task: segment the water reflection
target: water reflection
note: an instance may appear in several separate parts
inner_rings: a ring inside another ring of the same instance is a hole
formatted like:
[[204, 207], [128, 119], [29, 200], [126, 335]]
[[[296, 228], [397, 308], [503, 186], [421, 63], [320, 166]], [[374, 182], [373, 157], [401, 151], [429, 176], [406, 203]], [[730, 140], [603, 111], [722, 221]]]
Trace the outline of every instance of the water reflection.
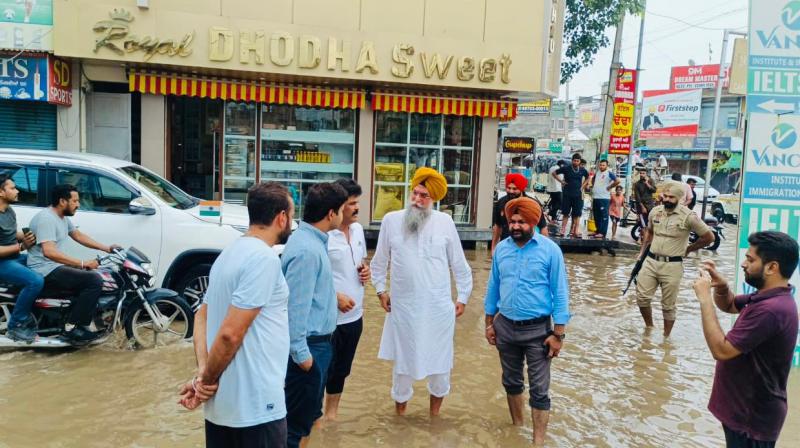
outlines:
[[[700, 325], [699, 308], [690, 290], [700, 258], [690, 257], [678, 305], [678, 319], [671, 338], [665, 342], [659, 323], [650, 335], [644, 331], [632, 292], [620, 297], [633, 261], [631, 256], [607, 257], [571, 254], [567, 258], [574, 315], [562, 355], [553, 363], [552, 394], [553, 405], [548, 446], [577, 447], [717, 447], [724, 444], [720, 425], [706, 409], [715, 364], [707, 350]], [[0, 353], [0, 447], [53, 446], [57, 447], [154, 446], [186, 447], [203, 446], [202, 414], [183, 411], [175, 404], [178, 385], [192, 374], [194, 363], [190, 344], [132, 353], [119, 341], [94, 349], [68, 353], [16, 352]], [[340, 409], [340, 421], [328, 424], [312, 438], [312, 446], [323, 447], [473, 447], [513, 447], [531, 444], [531, 429], [511, 427], [497, 353], [483, 338], [482, 298], [490, 265], [487, 252], [473, 250], [467, 254], [475, 275], [475, 292], [464, 316], [457, 322], [452, 394], [445, 400], [441, 418], [431, 421], [427, 415], [427, 393], [424, 382], [418, 383], [406, 417], [395, 417], [390, 396], [391, 363], [376, 360], [384, 314], [371, 288], [365, 301], [365, 327], [353, 370], [346, 386]], [[796, 370], [790, 380], [790, 411], [779, 447], [787, 447], [800, 436], [800, 374]], [[734, 243], [726, 240], [717, 255], [706, 252], [701, 256], [714, 258], [726, 276], [733, 277]], [[655, 316], [660, 316], [659, 302], [654, 300]], [[723, 325], [727, 331], [730, 319], [722, 318]]]

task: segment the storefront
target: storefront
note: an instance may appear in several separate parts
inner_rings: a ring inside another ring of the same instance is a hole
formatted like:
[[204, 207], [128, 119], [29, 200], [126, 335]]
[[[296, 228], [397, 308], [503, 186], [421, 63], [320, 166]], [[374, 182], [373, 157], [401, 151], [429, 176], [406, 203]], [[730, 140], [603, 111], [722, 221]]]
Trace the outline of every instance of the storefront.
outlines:
[[[302, 215], [304, 192], [314, 183], [352, 176], [364, 187], [361, 218], [364, 223], [378, 222], [387, 212], [405, 207], [409, 181], [418, 167], [429, 166], [441, 171], [448, 180], [448, 195], [436, 206], [460, 224], [483, 227], [490, 225], [498, 122], [515, 116], [518, 92], [550, 96], [558, 91], [560, 37], [563, 12], [561, 1], [532, 5], [522, 1], [512, 6], [533, 17], [548, 17], [533, 31], [528, 20], [508, 19], [520, 26], [507, 28], [498, 15], [502, 8], [446, 0], [426, 10], [423, 3], [400, 7], [357, 2], [301, 0], [286, 14], [286, 2], [269, 1], [271, 14], [253, 13], [245, 1], [203, 0], [190, 12], [175, 4], [128, 11], [122, 7], [77, 14], [84, 2], [56, 1], [56, 53], [80, 58], [93, 81], [126, 82], [129, 91], [141, 96], [142, 162], [197, 197], [241, 203], [253, 183], [273, 180], [287, 184]], [[457, 21], [451, 12], [460, 8], [466, 15]], [[152, 143], [163, 141], [160, 156]]]
[[57, 105], [71, 106], [71, 94], [67, 93], [69, 89], [71, 76], [68, 64], [47, 54], [24, 52], [0, 53], [0, 148], [56, 150], [57, 119]]

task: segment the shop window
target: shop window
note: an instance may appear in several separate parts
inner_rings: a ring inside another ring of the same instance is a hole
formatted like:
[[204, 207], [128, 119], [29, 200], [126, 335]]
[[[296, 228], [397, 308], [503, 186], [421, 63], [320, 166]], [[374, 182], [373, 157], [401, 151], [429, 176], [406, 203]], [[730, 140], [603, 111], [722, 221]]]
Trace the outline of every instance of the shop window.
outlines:
[[284, 105], [263, 105], [261, 115], [260, 180], [265, 181], [278, 181], [284, 183], [290, 191], [295, 202], [296, 216], [302, 217], [304, 205], [302, 201], [309, 186], [315, 183], [332, 181], [343, 177], [352, 179], [354, 170], [355, 138], [355, 111], [351, 109], [327, 109], [300, 107]]
[[227, 102], [225, 106], [224, 145], [224, 151], [222, 159], [223, 165], [223, 200], [235, 203], [243, 203], [246, 198], [247, 190], [256, 182], [256, 115], [257, 105], [250, 103]]
[[475, 151], [476, 118], [471, 117], [385, 112], [376, 112], [375, 149], [374, 166], [373, 221], [380, 221], [387, 212], [404, 209], [409, 193], [408, 186], [418, 168], [426, 166], [443, 173], [448, 182], [448, 195], [436, 205], [437, 209], [451, 215], [456, 223], [464, 224], [472, 222], [473, 170]]

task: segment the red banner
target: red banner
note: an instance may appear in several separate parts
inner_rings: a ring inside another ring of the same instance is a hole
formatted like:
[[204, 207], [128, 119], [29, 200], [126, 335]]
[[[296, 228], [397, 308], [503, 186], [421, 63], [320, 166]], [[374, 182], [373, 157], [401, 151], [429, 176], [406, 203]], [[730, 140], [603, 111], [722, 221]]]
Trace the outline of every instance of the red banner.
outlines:
[[612, 118], [609, 148], [609, 154], [629, 155], [633, 145], [634, 112], [635, 108], [636, 84], [637, 72], [634, 70], [624, 69], [619, 71], [614, 97], [613, 120]]
[[[710, 65], [688, 66], [676, 66], [671, 68], [670, 85], [670, 90], [677, 90], [711, 89], [716, 88], [720, 72], [720, 64], [712, 64]], [[729, 87], [729, 76], [725, 76], [723, 87]], [[726, 73], [729, 75], [729, 68], [726, 68]]]
[[72, 102], [72, 84], [71, 67], [68, 61], [51, 56], [48, 56], [48, 103], [66, 106], [71, 106]]

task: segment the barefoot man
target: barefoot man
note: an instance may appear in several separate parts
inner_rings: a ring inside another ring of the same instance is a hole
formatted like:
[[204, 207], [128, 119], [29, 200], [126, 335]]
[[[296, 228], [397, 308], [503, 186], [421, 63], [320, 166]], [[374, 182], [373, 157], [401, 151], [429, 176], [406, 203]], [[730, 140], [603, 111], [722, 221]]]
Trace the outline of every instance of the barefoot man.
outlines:
[[[471, 270], [466, 261], [453, 220], [449, 215], [433, 210], [433, 204], [446, 196], [447, 186], [444, 176], [432, 169], [424, 167], [417, 169], [411, 183], [412, 191], [409, 203], [405, 210], [388, 213], [383, 217], [376, 251], [371, 263], [372, 279], [382, 306], [387, 313], [378, 358], [394, 361], [392, 397], [396, 403], [397, 414], [404, 415], [407, 403], [413, 395], [413, 381], [427, 378], [430, 395], [430, 416], [438, 415], [443, 400], [450, 390], [450, 374], [453, 364], [453, 341], [456, 318], [463, 313], [473, 286]], [[455, 279], [457, 292], [457, 304], [453, 304], [449, 272], [452, 268]], [[391, 263], [391, 296], [387, 289], [387, 269]]]
[[519, 426], [523, 425], [524, 391], [524, 368], [527, 363], [535, 446], [543, 446], [549, 418], [550, 404], [549, 392], [551, 359], [559, 354], [570, 317], [567, 276], [563, 256], [559, 247], [552, 240], [532, 231], [542, 213], [539, 204], [529, 198], [519, 198], [508, 202], [505, 209], [511, 236], [500, 243], [495, 251], [485, 301], [486, 336], [488, 343], [497, 347], [501, 362], [503, 383], [513, 424]]

